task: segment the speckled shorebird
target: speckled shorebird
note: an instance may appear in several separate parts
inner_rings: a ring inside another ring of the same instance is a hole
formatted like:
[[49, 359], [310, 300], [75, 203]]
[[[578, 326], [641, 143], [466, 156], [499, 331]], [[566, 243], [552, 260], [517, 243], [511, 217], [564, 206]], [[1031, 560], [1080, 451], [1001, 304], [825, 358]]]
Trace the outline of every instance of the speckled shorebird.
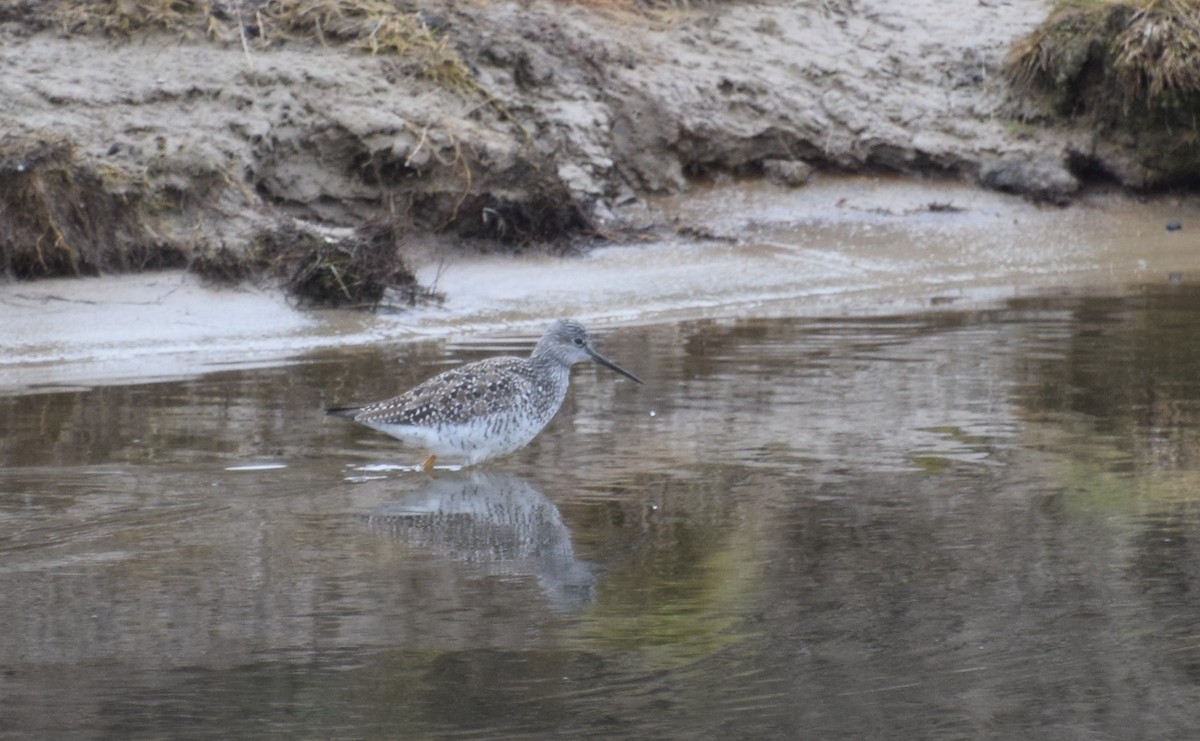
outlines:
[[430, 453], [421, 466], [429, 471], [439, 456], [464, 456], [467, 465], [508, 454], [528, 444], [546, 426], [562, 404], [568, 388], [571, 366], [590, 359], [641, 384], [641, 380], [597, 352], [583, 326], [574, 320], [562, 319], [555, 321], [538, 342], [529, 358], [501, 357], [485, 359], [443, 372], [395, 398], [362, 406], [326, 409], [327, 414], [345, 417], [410, 444], [421, 446]]

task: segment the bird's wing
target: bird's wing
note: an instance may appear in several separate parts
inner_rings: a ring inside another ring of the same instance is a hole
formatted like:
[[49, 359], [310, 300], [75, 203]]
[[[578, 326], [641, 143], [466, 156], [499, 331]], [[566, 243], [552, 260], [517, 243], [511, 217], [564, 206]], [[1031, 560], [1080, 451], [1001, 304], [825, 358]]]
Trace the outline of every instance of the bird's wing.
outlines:
[[510, 407], [529, 382], [521, 361], [515, 358], [500, 357], [488, 359], [446, 371], [422, 383], [405, 393], [392, 399], [366, 406], [355, 418], [358, 422], [384, 422], [392, 424], [430, 425], [440, 423], [462, 423], [486, 413], [494, 413]]

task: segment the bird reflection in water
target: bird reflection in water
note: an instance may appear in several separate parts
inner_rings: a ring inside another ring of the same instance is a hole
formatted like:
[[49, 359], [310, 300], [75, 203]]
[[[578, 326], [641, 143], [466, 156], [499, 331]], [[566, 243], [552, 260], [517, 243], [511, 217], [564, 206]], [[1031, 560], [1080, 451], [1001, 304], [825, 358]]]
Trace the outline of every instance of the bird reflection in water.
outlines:
[[566, 611], [581, 609], [593, 601], [596, 579], [591, 567], [575, 557], [570, 531], [556, 506], [527, 481], [495, 472], [463, 471], [433, 479], [419, 489], [381, 506], [365, 518], [371, 530], [405, 541], [411, 547], [427, 550], [456, 560], [480, 565], [489, 574], [512, 576], [535, 576], [554, 608]]

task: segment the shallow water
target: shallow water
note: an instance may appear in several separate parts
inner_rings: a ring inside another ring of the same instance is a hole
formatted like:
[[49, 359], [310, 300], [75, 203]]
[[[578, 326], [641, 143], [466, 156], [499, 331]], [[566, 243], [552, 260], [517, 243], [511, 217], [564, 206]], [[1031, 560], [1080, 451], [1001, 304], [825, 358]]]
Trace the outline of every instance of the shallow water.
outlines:
[[1119, 295], [1024, 296], [969, 310], [870, 316], [691, 320], [620, 328], [598, 336], [602, 351], [647, 381], [641, 388], [597, 367], [579, 367], [564, 411], [529, 448], [482, 468], [425, 475], [407, 470], [422, 457], [369, 430], [319, 414], [323, 405], [388, 396], [451, 364], [529, 346], [529, 337], [470, 344], [419, 343], [315, 352], [282, 366], [218, 371], [182, 380], [0, 396], [0, 735], [19, 737], [509, 737], [535, 735], [649, 738], [1183, 738], [1200, 732], [1194, 701], [1200, 682], [1200, 290], [1186, 283]]

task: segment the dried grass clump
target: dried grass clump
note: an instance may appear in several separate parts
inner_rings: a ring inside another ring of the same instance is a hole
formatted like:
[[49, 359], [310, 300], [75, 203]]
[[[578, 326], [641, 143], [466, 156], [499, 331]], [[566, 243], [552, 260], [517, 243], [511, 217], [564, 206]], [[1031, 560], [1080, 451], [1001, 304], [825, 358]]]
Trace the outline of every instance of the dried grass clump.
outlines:
[[8, 136], [0, 138], [0, 271], [9, 276], [24, 279], [40, 277], [87, 275], [109, 270], [129, 271], [180, 265], [184, 260], [182, 252], [151, 238], [138, 218], [144, 204], [138, 192], [81, 163], [70, 143], [48, 136]]
[[1105, 35], [1108, 11], [1103, 7], [1081, 8], [1067, 5], [1054, 12], [1038, 27], [1029, 34], [1015, 42], [1005, 62], [1005, 73], [1012, 86], [1027, 96], [1045, 92], [1065, 100], [1088, 64], [1101, 65], [1106, 46], [1100, 41]]
[[455, 51], [448, 46], [449, 35], [440, 35], [428, 25], [420, 12], [402, 11], [390, 0], [276, 0], [266, 4], [258, 14], [261, 36], [268, 39], [282, 38], [344, 43], [376, 55], [382, 54], [393, 55], [413, 62], [420, 75], [445, 87], [459, 91], [477, 91], [478, 86], [465, 64]]
[[56, 13], [63, 30], [69, 33], [80, 32], [100, 32], [110, 36], [127, 38], [139, 33], [150, 31], [164, 31], [190, 34], [198, 30], [204, 30], [201, 24], [214, 10], [213, 3], [202, 0], [84, 0], [80, 2], [61, 2]]
[[522, 187], [519, 193], [513, 192], [507, 197], [499, 193], [486, 191], [468, 194], [455, 208], [456, 218], [446, 226], [455, 230], [462, 238], [493, 241], [513, 247], [523, 247], [531, 245], [560, 243], [570, 235], [596, 235], [596, 226], [580, 207], [579, 203], [553, 171], [544, 166], [527, 171], [520, 179]]
[[1113, 46], [1116, 52], [1113, 65], [1126, 101], [1144, 101], [1149, 105], [1175, 105], [1188, 98], [1195, 99], [1200, 92], [1200, 3], [1196, 0], [1154, 0], [1135, 10], [1127, 26], [1115, 38]]
[[1119, 123], [1127, 119], [1187, 110], [1184, 121], [1200, 108], [1200, 0], [1076, 0], [1064, 3], [1039, 27], [1015, 44], [1006, 61], [1006, 74], [1015, 89], [1027, 95], [1049, 95], [1059, 113], [1066, 115], [1091, 114], [1106, 122]]
[[1075, 0], [1061, 5], [1039, 28], [1015, 44], [1006, 62], [1006, 74], [1014, 89], [1036, 105], [1029, 114], [1042, 117], [1049, 111], [1058, 116], [1079, 119], [1100, 129], [1118, 131], [1128, 144], [1139, 172], [1135, 182], [1145, 187], [1175, 184], [1194, 186], [1200, 183], [1200, 0]]
[[199, 36], [230, 43], [241, 43], [248, 52], [287, 42], [345, 44], [372, 54], [394, 55], [412, 64], [417, 74], [456, 91], [478, 91], [478, 86], [464, 62], [449, 44], [449, 36], [427, 24], [424, 15], [408, 6], [385, 0], [62, 0], [56, 13], [65, 32], [97, 32], [124, 39], [148, 32], [171, 32], [187, 38]]
[[54, 26], [54, 20], [47, 16], [44, 0], [0, 0], [0, 23], [17, 23], [31, 31], [40, 31]]
[[305, 305], [375, 309], [385, 302], [390, 306], [409, 306], [439, 300], [439, 296], [420, 285], [397, 251], [397, 235], [392, 227], [385, 225], [369, 225], [344, 238], [333, 238], [289, 223], [259, 233], [244, 255], [224, 248], [198, 258], [191, 265], [192, 270], [211, 280], [235, 282], [257, 275], [265, 274], [278, 279], [286, 291]]

